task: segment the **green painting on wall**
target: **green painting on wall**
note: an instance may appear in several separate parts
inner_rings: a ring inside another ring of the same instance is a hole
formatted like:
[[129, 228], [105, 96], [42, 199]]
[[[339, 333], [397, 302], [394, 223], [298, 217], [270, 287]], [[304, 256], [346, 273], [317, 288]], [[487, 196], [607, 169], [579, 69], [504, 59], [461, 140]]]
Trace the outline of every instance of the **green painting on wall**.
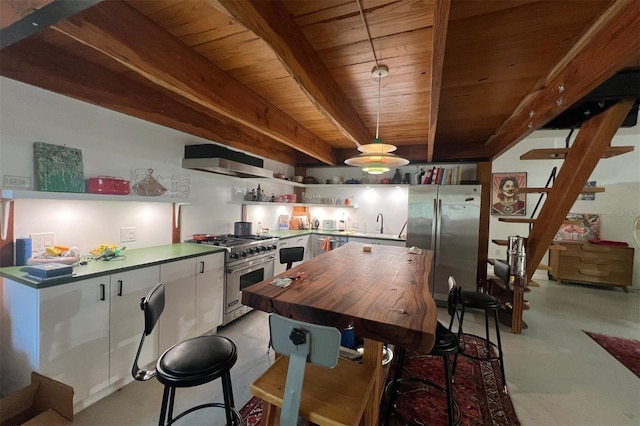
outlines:
[[82, 154], [80, 149], [40, 142], [34, 142], [34, 165], [35, 183], [36, 189], [41, 191], [64, 192], [85, 192], [84, 173]]

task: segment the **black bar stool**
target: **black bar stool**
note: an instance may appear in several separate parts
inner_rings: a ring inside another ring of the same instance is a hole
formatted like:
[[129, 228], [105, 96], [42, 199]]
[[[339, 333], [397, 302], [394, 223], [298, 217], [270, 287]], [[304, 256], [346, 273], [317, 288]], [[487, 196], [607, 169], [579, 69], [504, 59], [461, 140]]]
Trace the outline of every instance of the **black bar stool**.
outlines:
[[[501, 306], [500, 300], [493, 296], [485, 293], [481, 293], [477, 291], [469, 291], [459, 290], [459, 296], [458, 303], [461, 308], [459, 313], [458, 326], [458, 335], [460, 342], [459, 354], [471, 358], [481, 361], [498, 362], [500, 366], [504, 393], [508, 393], [504, 367], [503, 352], [501, 342], [499, 324], [499, 310]], [[463, 321], [466, 308], [471, 308], [484, 310], [485, 328], [485, 337], [463, 332]], [[465, 336], [472, 336], [484, 341], [486, 346], [486, 357], [472, 355], [465, 352]], [[508, 286], [509, 280], [508, 275], [509, 273], [507, 264], [496, 259], [494, 267], [495, 274], [502, 278], [504, 271], [497, 271], [504, 265], [506, 265], [506, 280], [505, 282]], [[489, 315], [493, 315], [495, 324], [496, 342], [491, 341], [490, 334], [489, 319]], [[450, 276], [448, 285], [457, 287], [454, 277]], [[458, 353], [454, 356], [453, 370], [453, 374], [455, 374]], [[451, 330], [453, 326], [454, 318], [457, 313], [457, 310], [451, 317], [449, 328]], [[497, 356], [493, 354], [497, 351]]]
[[[160, 283], [150, 291], [148, 295], [141, 300], [141, 308], [144, 312], [145, 326], [132, 369], [133, 378], [140, 381], [145, 381], [155, 377], [164, 385], [164, 390], [160, 416], [158, 425], [170, 425], [191, 412], [208, 407], [220, 407], [225, 409], [227, 425], [241, 425], [241, 417], [234, 407], [234, 402], [230, 371], [237, 359], [237, 351], [235, 343], [223, 336], [205, 335], [191, 338], [177, 344], [166, 350], [158, 359], [153, 370], [142, 370], [138, 364], [145, 337], [151, 334], [164, 309], [165, 304], [164, 283]], [[174, 417], [173, 412], [176, 388], [193, 387], [213, 381], [221, 377], [224, 403], [212, 403], [204, 404], [193, 407]]]
[[[449, 357], [457, 354], [459, 349], [459, 337], [441, 323], [437, 321], [435, 343], [428, 355], [442, 357], [444, 365], [445, 385], [444, 387], [423, 378], [402, 378], [402, 372], [404, 364], [405, 352], [405, 347], [399, 348], [394, 370], [394, 378], [385, 386], [385, 394], [388, 402], [382, 425], [388, 426], [392, 412], [406, 424], [411, 425], [422, 425], [405, 418], [396, 408], [397, 397], [402, 396], [400, 385], [406, 382], [417, 382], [434, 388], [445, 393], [447, 400], [447, 407], [448, 425], [452, 426], [460, 423], [462, 415], [459, 405], [453, 396], [453, 370]], [[450, 288], [448, 299], [449, 313], [455, 312], [459, 290], [459, 287]]]

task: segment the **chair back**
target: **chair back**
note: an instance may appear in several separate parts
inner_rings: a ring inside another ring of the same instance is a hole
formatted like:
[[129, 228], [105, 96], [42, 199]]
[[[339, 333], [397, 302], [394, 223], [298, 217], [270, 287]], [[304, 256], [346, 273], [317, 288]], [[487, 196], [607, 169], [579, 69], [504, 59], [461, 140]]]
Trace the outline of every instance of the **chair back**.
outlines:
[[334, 368], [338, 362], [341, 335], [337, 328], [307, 323], [280, 316], [272, 313], [269, 318], [269, 323], [272, 345], [276, 352], [289, 356], [289, 361], [280, 421], [281, 425], [294, 425], [298, 423], [298, 413], [300, 404], [305, 368], [307, 362], [327, 368]]
[[510, 268], [509, 264], [499, 259], [495, 259], [494, 264], [494, 274], [499, 278], [505, 283], [507, 289], [509, 288], [510, 274]]
[[134, 361], [132, 369], [132, 375], [134, 379], [142, 381], [148, 380], [156, 376], [156, 371], [155, 367], [149, 370], [143, 370], [138, 365], [139, 358], [141, 353], [145, 338], [151, 334], [158, 320], [163, 312], [165, 305], [165, 300], [164, 283], [159, 283], [141, 300], [140, 307], [144, 314], [145, 326]]
[[287, 270], [291, 269], [293, 262], [298, 262], [304, 260], [304, 247], [293, 247], [281, 248], [279, 252], [280, 262], [282, 264], [287, 264], [286, 268]]

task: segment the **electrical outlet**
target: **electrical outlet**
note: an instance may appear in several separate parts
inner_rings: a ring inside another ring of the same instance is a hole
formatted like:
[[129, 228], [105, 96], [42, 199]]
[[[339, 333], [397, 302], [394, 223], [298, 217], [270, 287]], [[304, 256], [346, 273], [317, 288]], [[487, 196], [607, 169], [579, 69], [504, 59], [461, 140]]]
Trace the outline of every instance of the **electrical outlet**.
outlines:
[[46, 247], [55, 246], [55, 233], [51, 232], [45, 232], [43, 233], [31, 233], [30, 235], [32, 242], [32, 255], [35, 256], [40, 255], [45, 253]]
[[134, 227], [126, 227], [124, 228], [120, 228], [120, 242], [132, 242], [136, 241], [136, 228]]

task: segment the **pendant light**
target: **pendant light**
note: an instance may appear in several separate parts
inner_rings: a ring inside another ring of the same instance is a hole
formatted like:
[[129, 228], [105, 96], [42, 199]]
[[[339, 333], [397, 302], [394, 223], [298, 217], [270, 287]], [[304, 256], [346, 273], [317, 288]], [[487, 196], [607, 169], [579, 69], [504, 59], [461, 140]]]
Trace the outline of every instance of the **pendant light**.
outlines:
[[383, 65], [377, 65], [372, 69], [372, 74], [378, 77], [378, 99], [376, 121], [376, 132], [375, 137], [371, 144], [360, 145], [357, 149], [362, 153], [354, 157], [345, 160], [345, 164], [352, 166], [361, 167], [363, 171], [372, 174], [380, 174], [389, 171], [391, 167], [403, 166], [409, 163], [409, 161], [391, 153], [397, 149], [394, 145], [384, 144], [379, 136], [380, 96], [381, 79], [387, 75], [389, 71], [388, 67]]

